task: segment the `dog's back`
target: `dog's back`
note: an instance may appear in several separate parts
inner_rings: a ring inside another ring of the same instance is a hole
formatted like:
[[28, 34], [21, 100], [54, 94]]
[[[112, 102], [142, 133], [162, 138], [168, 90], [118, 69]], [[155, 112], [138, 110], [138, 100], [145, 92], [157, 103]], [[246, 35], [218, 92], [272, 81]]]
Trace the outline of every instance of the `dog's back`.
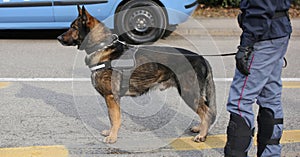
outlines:
[[[194, 110], [197, 112], [200, 106], [207, 111], [209, 122], [211, 124], [215, 121], [216, 115], [216, 100], [215, 85], [213, 79], [212, 69], [209, 63], [206, 59], [199, 55], [193, 52], [186, 49], [178, 48], [174, 47], [156, 46], [143, 46], [138, 49], [137, 55], [137, 63], [140, 60], [156, 63], [159, 65], [164, 66], [169, 70], [170, 74], [166, 75], [172, 75], [171, 82], [172, 83], [168, 82], [168, 85], [177, 87], [178, 91], [187, 104]], [[195, 103], [195, 101], [200, 101], [199, 103]]]

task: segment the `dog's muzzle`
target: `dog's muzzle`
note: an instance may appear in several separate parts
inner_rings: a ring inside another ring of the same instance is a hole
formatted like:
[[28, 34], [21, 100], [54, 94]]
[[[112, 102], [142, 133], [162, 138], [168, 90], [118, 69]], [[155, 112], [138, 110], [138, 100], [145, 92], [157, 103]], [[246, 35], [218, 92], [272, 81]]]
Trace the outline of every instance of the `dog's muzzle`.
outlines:
[[76, 46], [77, 45], [73, 40], [67, 41], [64, 40], [63, 35], [61, 35], [57, 37], [57, 39], [62, 45], [67, 46]]
[[57, 39], [62, 45], [63, 43], [63, 39], [62, 35], [61, 35], [57, 37]]

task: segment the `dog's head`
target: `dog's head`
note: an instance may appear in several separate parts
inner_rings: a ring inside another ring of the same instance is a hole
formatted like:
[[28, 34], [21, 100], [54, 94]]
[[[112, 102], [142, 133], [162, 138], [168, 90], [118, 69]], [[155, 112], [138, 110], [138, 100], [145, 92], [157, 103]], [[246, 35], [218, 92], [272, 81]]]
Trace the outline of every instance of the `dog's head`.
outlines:
[[78, 11], [78, 16], [71, 24], [69, 29], [65, 32], [59, 36], [57, 38], [62, 45], [67, 46], [78, 46], [78, 49], [83, 49], [85, 48], [80, 48], [84, 40], [93, 28], [100, 24], [102, 25], [100, 21], [99, 21], [88, 13], [88, 12], [83, 5], [82, 10], [79, 5], [77, 5]]

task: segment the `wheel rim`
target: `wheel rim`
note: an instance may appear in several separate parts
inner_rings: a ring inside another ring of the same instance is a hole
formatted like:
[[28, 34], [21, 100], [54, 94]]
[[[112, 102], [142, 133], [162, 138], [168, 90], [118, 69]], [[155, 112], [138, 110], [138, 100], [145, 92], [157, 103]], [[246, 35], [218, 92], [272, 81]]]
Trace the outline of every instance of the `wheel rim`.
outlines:
[[131, 13], [129, 14], [127, 27], [128, 27], [127, 31], [128, 30], [127, 34], [133, 39], [135, 39], [142, 40], [146, 38], [144, 37], [150, 37], [154, 35], [155, 35], [155, 30], [157, 26], [157, 21], [155, 20], [159, 20], [157, 16], [156, 18], [151, 11], [141, 8], [135, 8], [137, 9], [133, 9]]
[[151, 27], [155, 26], [155, 22], [153, 16], [149, 11], [145, 10], [135, 10], [129, 20], [129, 25], [132, 31], [133, 30], [137, 32], [135, 33], [142, 33], [142, 34], [147, 32], [147, 30], [151, 29]]

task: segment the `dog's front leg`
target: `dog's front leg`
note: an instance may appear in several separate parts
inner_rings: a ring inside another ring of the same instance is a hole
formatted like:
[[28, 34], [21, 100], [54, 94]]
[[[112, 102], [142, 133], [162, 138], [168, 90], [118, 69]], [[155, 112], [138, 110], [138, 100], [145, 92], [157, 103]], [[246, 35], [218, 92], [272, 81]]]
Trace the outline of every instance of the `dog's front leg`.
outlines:
[[120, 127], [121, 123], [121, 118], [120, 107], [119, 102], [116, 101], [113, 95], [106, 95], [105, 98], [108, 109], [108, 112], [111, 124], [111, 129], [108, 131], [103, 131], [102, 133], [107, 135], [104, 140], [105, 143], [114, 143], [117, 141], [117, 137], [118, 131]]

